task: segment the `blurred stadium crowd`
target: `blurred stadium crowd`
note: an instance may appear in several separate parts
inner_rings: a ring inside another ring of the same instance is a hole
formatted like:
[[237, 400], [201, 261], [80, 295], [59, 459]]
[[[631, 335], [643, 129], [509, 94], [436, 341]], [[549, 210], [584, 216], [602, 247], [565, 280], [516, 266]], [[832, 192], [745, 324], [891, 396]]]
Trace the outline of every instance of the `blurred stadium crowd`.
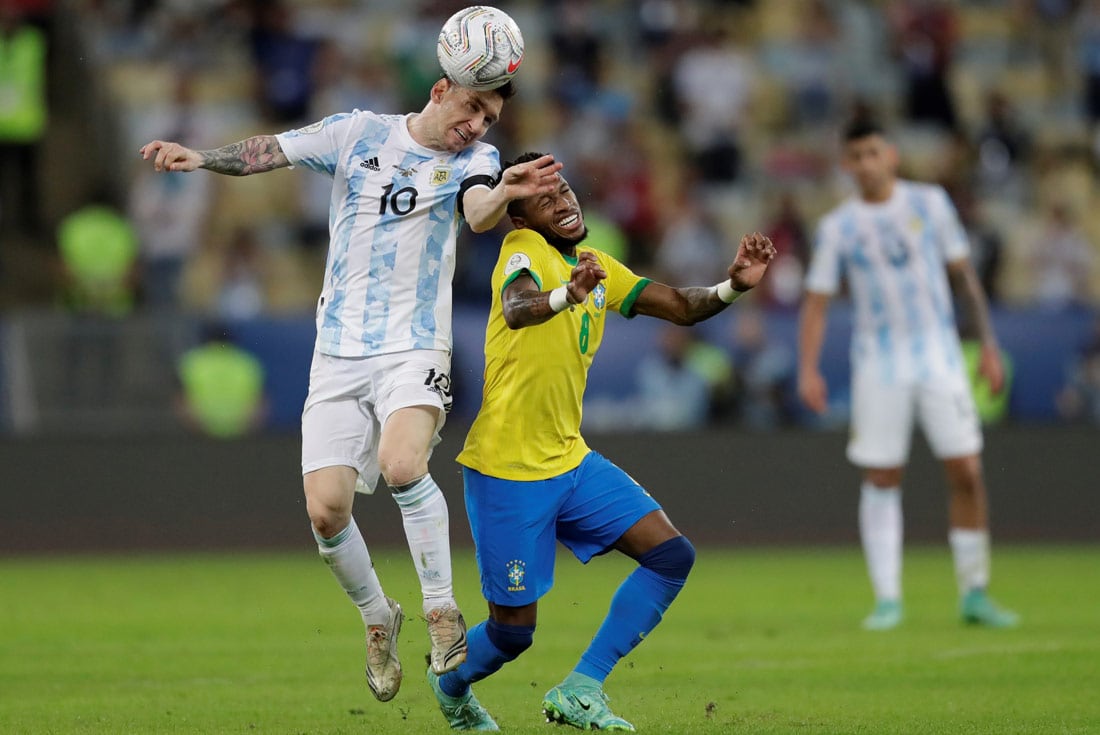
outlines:
[[[644, 273], [675, 285], [711, 283], [725, 270], [741, 232], [761, 229], [781, 251], [763, 286], [722, 333], [662, 334], [638, 366], [637, 385], [653, 415], [633, 418], [650, 427], [704, 393], [706, 406], [667, 428], [728, 419], [768, 427], [798, 420], [792, 401], [793, 342], [769, 340], [769, 325], [794, 313], [817, 218], [850, 191], [836, 164], [839, 125], [855, 114], [873, 114], [888, 123], [901, 147], [906, 176], [945, 185], [970, 232], [975, 262], [994, 306], [1080, 324], [1059, 364], [1066, 384], [1049, 402], [1062, 417], [1100, 419], [1100, 327], [1094, 331], [1100, 289], [1100, 0], [519, 0], [501, 4], [522, 27], [528, 49], [516, 97], [489, 138], [507, 158], [526, 150], [550, 151], [564, 163], [585, 207], [592, 242]], [[419, 110], [438, 69], [433, 49], [441, 21], [468, 2], [447, 0], [0, 0], [0, 59], [0, 76], [42, 74], [41, 121], [21, 109], [21, 126], [0, 119], [0, 304], [6, 313], [6, 428], [29, 426], [18, 393], [32, 371], [12, 355], [63, 366], [76, 349], [93, 350], [99, 376], [117, 376], [129, 345], [155, 343], [157, 359], [171, 366], [199, 332], [188, 324], [311, 316], [327, 245], [328, 179], [302, 172], [233, 179], [211, 175], [155, 174], [136, 151], [154, 137], [209, 149], [259, 133], [277, 133], [353, 107], [393, 113]], [[484, 305], [503, 226], [496, 232], [461, 239], [455, 299], [476, 309]], [[99, 412], [108, 405], [90, 368], [65, 378], [59, 366], [56, 381], [75, 406], [84, 380]], [[103, 346], [121, 319], [134, 337]], [[685, 364], [689, 373], [679, 394], [672, 390]], [[111, 232], [106, 250], [90, 233]], [[61, 327], [44, 309], [70, 318]]]

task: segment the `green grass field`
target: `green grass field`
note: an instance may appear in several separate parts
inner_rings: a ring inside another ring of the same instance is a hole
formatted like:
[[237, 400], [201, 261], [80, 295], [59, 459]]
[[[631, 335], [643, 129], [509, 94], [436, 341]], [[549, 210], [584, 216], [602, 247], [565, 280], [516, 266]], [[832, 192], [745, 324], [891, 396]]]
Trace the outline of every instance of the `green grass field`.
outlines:
[[[606, 686], [616, 712], [633, 721], [641, 733], [1100, 733], [1100, 547], [1007, 547], [995, 549], [993, 595], [1023, 615], [1023, 626], [1011, 632], [964, 628], [956, 620], [953, 574], [945, 548], [913, 548], [906, 551], [907, 622], [892, 633], [866, 633], [857, 626], [871, 602], [858, 549], [702, 549], [692, 578], [661, 626], [613, 673]], [[422, 676], [427, 642], [411, 563], [403, 550], [375, 554], [388, 593], [401, 599], [410, 614], [400, 637], [406, 679], [398, 698], [385, 705], [372, 700], [362, 673], [362, 632], [360, 620], [317, 557], [307, 551], [289, 554], [168, 555], [0, 559], [0, 733], [448, 733]], [[541, 722], [540, 696], [569, 670], [601, 620], [612, 592], [631, 565], [620, 558], [597, 559], [586, 568], [562, 556], [556, 587], [543, 602], [535, 646], [522, 657], [476, 687], [479, 697], [508, 733], [544, 733], [564, 730]], [[472, 556], [462, 551], [455, 560], [458, 596], [472, 625], [483, 616]]]

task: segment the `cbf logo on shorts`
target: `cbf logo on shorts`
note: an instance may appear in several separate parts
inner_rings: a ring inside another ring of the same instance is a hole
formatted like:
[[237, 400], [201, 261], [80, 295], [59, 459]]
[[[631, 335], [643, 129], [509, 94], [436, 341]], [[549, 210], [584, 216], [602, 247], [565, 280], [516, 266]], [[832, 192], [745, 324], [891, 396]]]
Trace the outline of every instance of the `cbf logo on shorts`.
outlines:
[[507, 588], [509, 592], [515, 592], [524, 591], [526, 588], [524, 584], [525, 578], [525, 562], [521, 560], [510, 560], [506, 566], [507, 576], [509, 584]]

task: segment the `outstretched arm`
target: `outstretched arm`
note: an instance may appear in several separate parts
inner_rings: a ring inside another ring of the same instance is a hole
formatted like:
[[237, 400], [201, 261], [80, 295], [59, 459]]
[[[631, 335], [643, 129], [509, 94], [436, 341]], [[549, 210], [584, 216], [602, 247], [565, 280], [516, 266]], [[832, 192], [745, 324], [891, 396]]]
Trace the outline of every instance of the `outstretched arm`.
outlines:
[[818, 414], [824, 413], [828, 406], [827, 386], [819, 368], [820, 354], [823, 345], [830, 297], [825, 294], [807, 291], [804, 296], [800, 312], [798, 338], [798, 393], [804, 404]]
[[474, 232], [484, 232], [496, 226], [512, 200], [526, 198], [539, 194], [549, 194], [556, 190], [559, 183], [558, 173], [564, 164], [555, 161], [551, 155], [546, 155], [534, 160], [513, 166], [503, 172], [500, 182], [493, 188], [478, 187], [469, 189], [463, 196], [463, 210], [467, 223]]
[[736, 255], [728, 270], [729, 280], [715, 287], [693, 287], [675, 288], [656, 282], [651, 283], [644, 288], [635, 301], [634, 313], [661, 318], [680, 325], [691, 325], [715, 315], [726, 308], [732, 301], [758, 284], [776, 253], [774, 246], [769, 238], [759, 233], [753, 233], [742, 238]]
[[272, 135], [259, 135], [213, 150], [196, 151], [174, 142], [155, 140], [142, 147], [139, 152], [145, 161], [153, 158], [155, 171], [188, 172], [201, 168], [226, 175], [243, 176], [289, 166], [289, 162], [276, 137]]
[[519, 276], [509, 284], [502, 295], [502, 304], [505, 322], [512, 330], [544, 323], [568, 306], [584, 302], [588, 294], [607, 274], [592, 252], [581, 252], [578, 257], [578, 264], [572, 269], [570, 283], [550, 291], [540, 291], [534, 279], [527, 275]]
[[947, 267], [950, 278], [957, 292], [964, 301], [980, 339], [981, 345], [981, 353], [979, 371], [988, 381], [993, 394], [998, 394], [1003, 387], [1004, 373], [999, 346], [992, 325], [987, 301], [976, 272], [969, 260], [964, 258], [947, 263]]

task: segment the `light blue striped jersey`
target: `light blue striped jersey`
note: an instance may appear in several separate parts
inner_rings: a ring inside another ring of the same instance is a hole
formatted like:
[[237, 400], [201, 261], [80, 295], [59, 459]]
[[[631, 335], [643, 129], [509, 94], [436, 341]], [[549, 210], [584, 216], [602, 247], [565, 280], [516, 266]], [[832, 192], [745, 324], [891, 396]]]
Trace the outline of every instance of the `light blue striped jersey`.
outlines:
[[945, 264], [968, 257], [969, 245], [952, 204], [942, 187], [898, 179], [889, 201], [871, 204], [853, 196], [826, 215], [819, 225], [813, 255], [805, 283], [807, 291], [829, 295], [837, 293], [842, 274], [846, 278], [855, 312], [851, 357], [853, 370], [871, 370], [881, 381], [892, 384], [919, 382], [958, 373], [964, 367]]
[[479, 142], [457, 153], [432, 150], [416, 143], [407, 130], [408, 115], [383, 115], [357, 110], [328, 117], [311, 125], [276, 136], [290, 162], [333, 177], [329, 222], [330, 240], [324, 282], [317, 309], [317, 351], [334, 356], [370, 356], [416, 349], [451, 350], [452, 290], [457, 232], [463, 221], [458, 208], [460, 193], [472, 185], [493, 186], [500, 172], [500, 157], [495, 147]]

